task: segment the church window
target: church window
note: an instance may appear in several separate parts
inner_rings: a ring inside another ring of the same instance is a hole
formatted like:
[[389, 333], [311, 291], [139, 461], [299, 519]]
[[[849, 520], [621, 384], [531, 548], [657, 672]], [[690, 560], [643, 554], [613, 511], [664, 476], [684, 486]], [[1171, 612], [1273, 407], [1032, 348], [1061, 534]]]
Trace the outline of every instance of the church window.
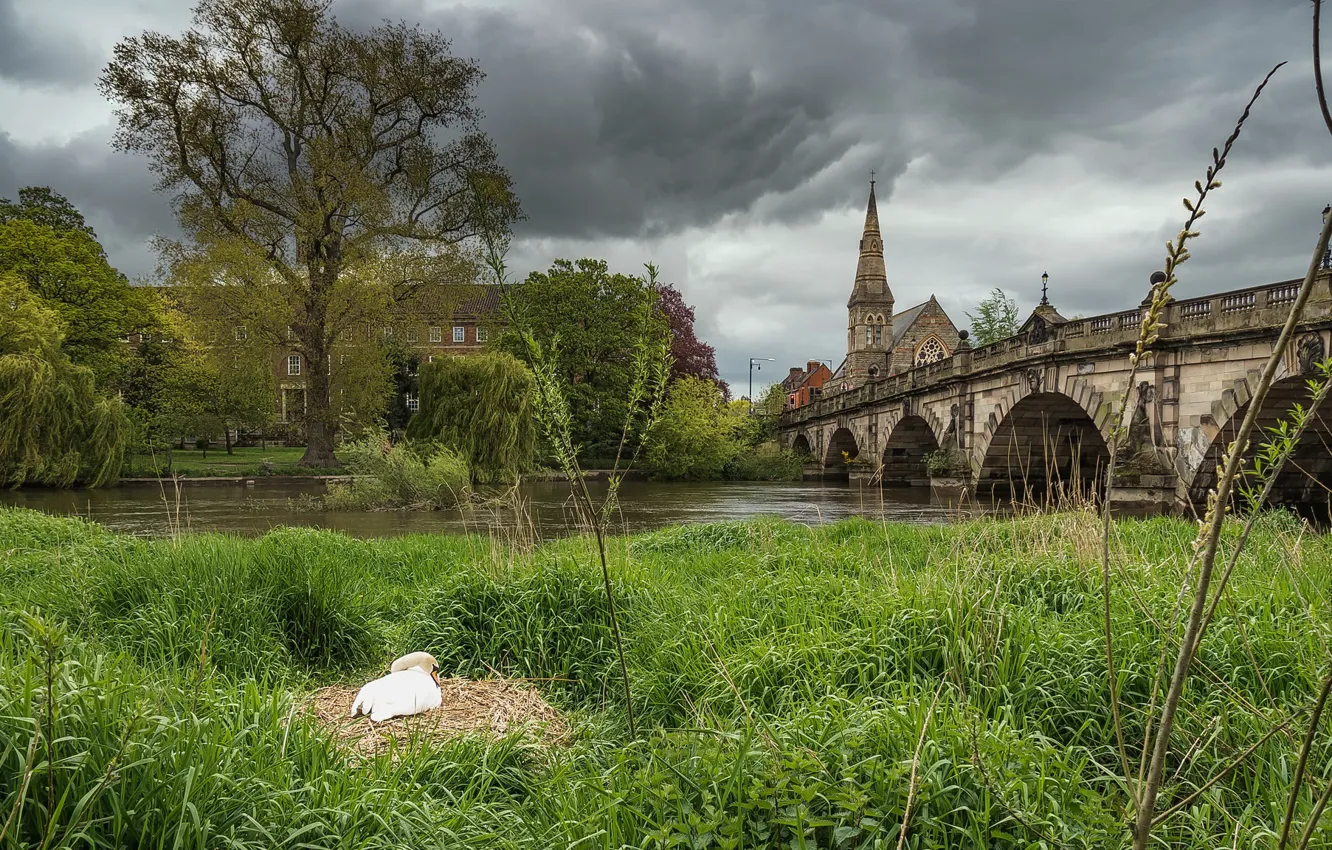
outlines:
[[942, 342], [935, 336], [931, 335], [918, 347], [915, 361], [917, 366], [937, 362], [948, 356]]
[[882, 345], [883, 325], [874, 325], [874, 345]]
[[874, 325], [867, 325], [865, 329], [866, 333], [865, 344], [871, 346], [874, 342]]

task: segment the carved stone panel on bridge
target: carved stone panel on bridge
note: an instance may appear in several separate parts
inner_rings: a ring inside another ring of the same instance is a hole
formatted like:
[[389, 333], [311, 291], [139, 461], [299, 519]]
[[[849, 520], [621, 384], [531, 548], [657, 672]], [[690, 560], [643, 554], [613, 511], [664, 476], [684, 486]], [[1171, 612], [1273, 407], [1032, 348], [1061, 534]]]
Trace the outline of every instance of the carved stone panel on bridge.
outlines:
[[1308, 333], [1301, 338], [1297, 346], [1297, 361], [1299, 372], [1303, 374], [1310, 374], [1315, 372], [1318, 365], [1326, 358], [1324, 342], [1320, 334], [1316, 333]]

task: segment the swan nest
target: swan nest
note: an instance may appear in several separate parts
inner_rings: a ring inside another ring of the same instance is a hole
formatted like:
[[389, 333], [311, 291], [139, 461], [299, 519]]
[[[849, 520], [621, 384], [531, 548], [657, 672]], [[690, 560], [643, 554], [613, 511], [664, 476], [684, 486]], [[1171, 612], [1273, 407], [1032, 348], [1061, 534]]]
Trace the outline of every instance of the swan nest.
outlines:
[[563, 718], [529, 683], [504, 679], [475, 680], [460, 678], [441, 679], [442, 706], [420, 714], [374, 723], [366, 716], [350, 717], [350, 710], [359, 688], [335, 685], [322, 688], [311, 694], [306, 707], [315, 720], [331, 732], [342, 747], [353, 755], [368, 758], [390, 751], [395, 745], [408, 745], [413, 739], [438, 742], [466, 734], [482, 734], [497, 738], [526, 728], [541, 745], [558, 744], [566, 738], [570, 729]]

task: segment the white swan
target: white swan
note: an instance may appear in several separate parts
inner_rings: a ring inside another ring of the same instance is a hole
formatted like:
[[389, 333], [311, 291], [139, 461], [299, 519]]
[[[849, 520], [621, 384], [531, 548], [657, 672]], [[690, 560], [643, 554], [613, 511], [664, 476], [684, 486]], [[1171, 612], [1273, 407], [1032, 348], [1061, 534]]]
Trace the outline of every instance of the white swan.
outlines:
[[351, 707], [351, 717], [361, 713], [368, 715], [373, 722], [381, 722], [397, 716], [409, 716], [440, 707], [442, 702], [436, 658], [425, 652], [414, 652], [393, 661], [390, 674], [370, 682], [360, 689]]

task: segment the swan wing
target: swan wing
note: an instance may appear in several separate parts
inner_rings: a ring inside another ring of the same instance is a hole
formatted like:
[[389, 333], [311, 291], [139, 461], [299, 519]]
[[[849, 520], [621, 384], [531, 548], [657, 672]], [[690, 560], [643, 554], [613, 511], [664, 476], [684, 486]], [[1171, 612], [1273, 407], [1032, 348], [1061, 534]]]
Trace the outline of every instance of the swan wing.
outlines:
[[353, 704], [353, 717], [358, 711], [369, 715], [372, 721], [379, 722], [399, 716], [409, 716], [440, 707], [442, 700], [440, 690], [429, 675], [414, 669], [392, 673], [368, 684], [362, 688]]

